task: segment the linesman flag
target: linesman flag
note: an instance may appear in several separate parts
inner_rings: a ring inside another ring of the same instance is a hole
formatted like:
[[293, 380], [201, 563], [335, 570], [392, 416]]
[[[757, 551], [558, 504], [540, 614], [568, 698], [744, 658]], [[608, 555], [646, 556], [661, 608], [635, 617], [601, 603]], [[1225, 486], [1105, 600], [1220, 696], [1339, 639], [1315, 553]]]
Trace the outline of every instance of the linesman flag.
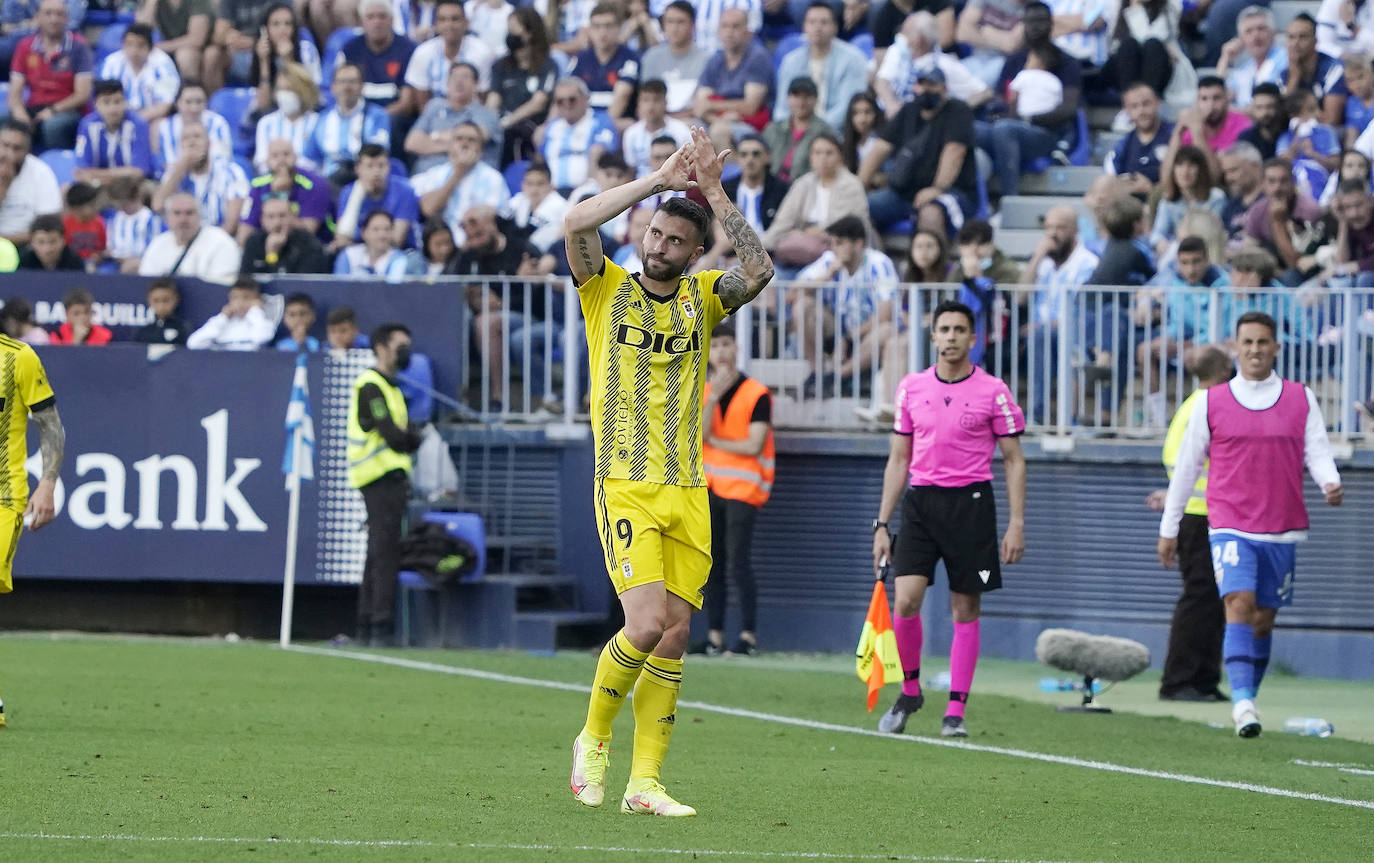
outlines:
[[281, 471], [287, 476], [287, 490], [296, 479], [313, 480], [314, 432], [309, 400], [306, 353], [302, 352], [298, 355], [285, 422], [287, 436]]
[[867, 708], [871, 712], [877, 704], [880, 690], [887, 683], [901, 681], [903, 674], [891, 618], [890, 607], [883, 580], [877, 580], [856, 652], [856, 670], [860, 679], [865, 681], [868, 687]]

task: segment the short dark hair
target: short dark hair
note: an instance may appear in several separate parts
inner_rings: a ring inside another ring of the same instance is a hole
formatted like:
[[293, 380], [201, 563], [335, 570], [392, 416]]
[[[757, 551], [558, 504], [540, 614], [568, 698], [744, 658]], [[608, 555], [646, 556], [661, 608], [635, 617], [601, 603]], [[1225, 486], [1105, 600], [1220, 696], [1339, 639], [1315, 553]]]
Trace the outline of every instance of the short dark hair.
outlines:
[[704, 243], [706, 238], [709, 234], [711, 222], [711, 214], [699, 204], [685, 197], [674, 197], [668, 199], [658, 207], [658, 211], [666, 215], [684, 219], [697, 228], [699, 235], [699, 242]]
[[965, 222], [956, 235], [955, 245], [973, 245], [993, 242], [994, 234], [991, 224], [984, 219], [973, 219]]
[[242, 275], [235, 280], [230, 286], [230, 290], [242, 290], [251, 292], [257, 294], [261, 294], [261, 287], [258, 281], [250, 275]]
[[369, 143], [363, 145], [360, 149], [359, 154], [359, 158], [374, 158], [378, 157], [389, 158], [389, 154], [387, 149], [378, 144], [373, 143]]
[[826, 233], [837, 238], [847, 240], [858, 240], [866, 238], [867, 232], [863, 222], [859, 217], [851, 214], [839, 218], [825, 228]]
[[56, 214], [45, 214], [35, 217], [31, 225], [31, 233], [44, 232], [64, 234], [64, 228], [61, 216]]
[[711, 332], [710, 339], [721, 338], [725, 338], [736, 339], [736, 324], [732, 321], [725, 321], [716, 325]]
[[650, 145], [651, 148], [661, 144], [666, 144], [672, 146], [676, 150], [679, 146], [676, 139], [668, 135], [659, 135], [651, 140]]
[[1281, 168], [1291, 175], [1292, 171], [1292, 162], [1285, 158], [1280, 156], [1275, 156], [1263, 161], [1262, 170], [1266, 171], [1273, 167]]
[[629, 167], [625, 160], [619, 153], [609, 150], [602, 153], [598, 158], [596, 164], [596, 168], [602, 170], [617, 170], [623, 172], [630, 172]]
[[1265, 82], [1255, 86], [1252, 91], [1252, 102], [1254, 97], [1262, 95], [1271, 96], [1277, 100], [1282, 101], [1283, 95], [1282, 91], [1277, 84], [1270, 82]]
[[1124, 195], [1113, 199], [1104, 205], [1102, 216], [1103, 225], [1113, 239], [1130, 240], [1135, 236], [1135, 229], [1144, 212], [1143, 204], [1132, 195]]
[[1120, 92], [1123, 97], [1128, 93], [1133, 92], [1141, 88], [1147, 88], [1150, 92], [1157, 100], [1159, 97], [1158, 93], [1154, 90], [1153, 86], [1141, 80], [1135, 80]]
[[1177, 254], [1190, 253], [1200, 253], [1207, 257], [1208, 251], [1206, 243], [1202, 237], [1194, 235], [1180, 239]]
[[766, 140], [760, 135], [756, 133], [750, 133], [740, 138], [736, 143], [736, 147], [742, 146], [746, 142], [754, 142], [760, 145], [767, 152], [771, 154], [771, 147]]
[[337, 65], [334, 70], [334, 77], [337, 78], [339, 72], [344, 70], [350, 68], [358, 72], [359, 76], [365, 78], [365, 71], [360, 64], [351, 62], [346, 62]]
[[400, 332], [410, 336], [411, 332], [406, 325], [396, 322], [390, 322], [382, 324], [373, 330], [370, 336], [371, 346], [375, 354], [379, 346], [388, 345], [391, 337], [396, 333]]
[[351, 306], [343, 305], [332, 308], [328, 313], [326, 317], [326, 326], [331, 327], [345, 323], [357, 326], [357, 321], [354, 309]]
[[157, 290], [170, 290], [180, 298], [180, 292], [175, 280], [170, 277], [159, 277], [151, 280], [147, 287], [145, 295]]
[[31, 147], [33, 131], [31, 125], [22, 121], [11, 115], [0, 118], [0, 132], [9, 131], [13, 131], [23, 134]]
[[141, 38], [151, 48], [154, 43], [154, 31], [151, 25], [144, 23], [135, 23], [130, 25], [125, 31], [122, 38], [126, 38], [131, 35]]
[[287, 296], [284, 302], [284, 308], [294, 305], [307, 305], [313, 312], [315, 309], [315, 303], [310, 295], [303, 292], [296, 292]]
[[588, 16], [588, 20], [593, 17], [604, 15], [612, 15], [618, 18], [622, 16], [622, 10], [620, 6], [615, 3], [602, 1], [595, 5]]
[[1258, 275], [1263, 286], [1268, 286], [1273, 279], [1278, 268], [1277, 261], [1273, 255], [1266, 250], [1258, 247], [1251, 246], [1240, 249], [1231, 256], [1231, 269], [1233, 273], [1238, 271], [1252, 272]]
[[841, 24], [840, 19], [833, 6], [823, 0], [814, 0], [805, 9], [803, 19], [812, 9], [822, 8], [830, 14], [838, 27]]
[[5, 300], [3, 308], [0, 312], [0, 318], [10, 319], [19, 322], [29, 322], [32, 315], [32, 304], [27, 298], [20, 296], [15, 296]]
[[675, 0], [665, 7], [664, 11], [665, 13], [669, 10], [675, 10], [687, 14], [694, 23], [696, 19], [696, 12], [693, 6], [683, 0]]
[[93, 98], [98, 99], [102, 96], [117, 94], [124, 96], [125, 94], [123, 86], [120, 81], [112, 79], [104, 79], [95, 82], [93, 93]]
[[1312, 15], [1305, 11], [1299, 13], [1290, 19], [1290, 23], [1293, 21], [1301, 21], [1306, 23], [1312, 27], [1314, 31], [1318, 28], [1317, 22]]
[[525, 171], [526, 176], [532, 172], [542, 173], [551, 179], [551, 171], [547, 163], [542, 159], [535, 159], [530, 162]]
[[85, 206], [94, 202], [99, 194], [99, 190], [93, 185], [82, 182], [76, 182], [70, 186], [65, 196], [65, 202], [67, 206], [72, 208]]
[[379, 209], [371, 212], [363, 219], [359, 227], [364, 230], [369, 226], [371, 222], [380, 217], [383, 217], [394, 223], [394, 218], [391, 213], [384, 209]]
[[1237, 320], [1236, 329], [1237, 335], [1242, 325], [1250, 323], [1260, 324], [1266, 327], [1270, 330], [1272, 337], [1277, 338], [1277, 325], [1275, 319], [1271, 316], [1261, 311], [1252, 310], [1242, 314]]
[[843, 146], [839, 138], [829, 131], [823, 131], [816, 134], [812, 139], [808, 146], [807, 150], [808, 156], [812, 147], [818, 142], [828, 142], [834, 146], [843, 154]]
[[475, 81], [480, 81], [480, 74], [476, 66], [469, 62], [460, 60], [454, 63], [450, 68], [448, 74], [451, 76], [454, 70], [461, 68], [465, 68], [470, 71]]
[[1220, 77], [1216, 75], [1205, 75], [1200, 77], [1197, 85], [1199, 90], [1205, 88], [1218, 88], [1225, 89], [1226, 85], [1224, 80]]
[[1338, 186], [1336, 195], [1357, 194], [1364, 196], [1370, 194], [1370, 188], [1367, 181], [1355, 179], [1347, 179], [1341, 181]]
[[1234, 363], [1226, 351], [1215, 345], [1204, 345], [1196, 353], [1188, 370], [1202, 381], [1213, 383], [1219, 383], [1234, 376]]
[[113, 179], [103, 186], [110, 201], [122, 201], [132, 199], [142, 200], [143, 196], [141, 182], [137, 177], [125, 175]]
[[965, 304], [950, 300], [945, 300], [938, 304], [932, 313], [931, 322], [932, 331], [942, 314], [949, 313], [955, 313], [963, 315], [967, 319], [971, 332], [976, 326], [975, 315], [971, 308]]
[[640, 94], [649, 93], [666, 97], [667, 91], [666, 83], [663, 80], [655, 78], [646, 81], [640, 84]]
[[84, 306], [89, 307], [93, 306], [95, 299], [92, 293], [89, 289], [82, 287], [69, 289], [63, 296], [63, 306], [68, 309], [74, 306]]

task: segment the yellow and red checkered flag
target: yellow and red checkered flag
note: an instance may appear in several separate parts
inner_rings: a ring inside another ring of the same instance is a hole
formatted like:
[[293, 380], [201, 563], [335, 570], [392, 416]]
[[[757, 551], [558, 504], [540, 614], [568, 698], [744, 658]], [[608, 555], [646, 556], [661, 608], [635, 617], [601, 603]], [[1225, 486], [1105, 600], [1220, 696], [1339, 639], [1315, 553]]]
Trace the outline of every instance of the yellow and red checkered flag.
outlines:
[[867, 702], [868, 711], [872, 711], [877, 703], [880, 689], [887, 683], [902, 681], [902, 668], [892, 623], [888, 599], [883, 580], [877, 580], [856, 652], [856, 670], [859, 678], [867, 683], [868, 689]]

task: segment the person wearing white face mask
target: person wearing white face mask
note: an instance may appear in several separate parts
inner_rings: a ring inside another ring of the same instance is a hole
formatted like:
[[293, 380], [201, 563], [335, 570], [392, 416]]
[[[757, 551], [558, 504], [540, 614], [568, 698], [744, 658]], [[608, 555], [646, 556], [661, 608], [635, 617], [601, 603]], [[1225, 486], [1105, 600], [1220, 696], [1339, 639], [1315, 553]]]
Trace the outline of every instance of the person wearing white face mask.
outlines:
[[278, 108], [260, 119], [257, 126], [253, 165], [260, 174], [267, 171], [268, 142], [279, 139], [291, 140], [295, 152], [304, 154], [307, 142], [313, 134], [318, 117], [315, 110], [319, 101], [319, 91], [305, 68], [299, 64], [289, 63], [283, 65], [278, 74], [273, 98]]

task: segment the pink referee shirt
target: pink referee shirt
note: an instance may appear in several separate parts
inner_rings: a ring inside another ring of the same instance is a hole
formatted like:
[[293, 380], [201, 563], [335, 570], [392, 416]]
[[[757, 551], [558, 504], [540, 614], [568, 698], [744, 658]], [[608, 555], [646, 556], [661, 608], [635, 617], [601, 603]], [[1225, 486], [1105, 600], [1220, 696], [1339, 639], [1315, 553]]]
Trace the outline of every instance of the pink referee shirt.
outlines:
[[909, 469], [910, 485], [922, 486], [960, 487], [992, 479], [991, 463], [997, 438], [1018, 435], [1025, 430], [1024, 415], [1003, 381], [978, 367], [967, 378], [954, 382], [940, 381], [933, 366], [924, 371], [907, 375], [900, 384], [896, 396], [894, 433], [912, 436], [912, 451]]

